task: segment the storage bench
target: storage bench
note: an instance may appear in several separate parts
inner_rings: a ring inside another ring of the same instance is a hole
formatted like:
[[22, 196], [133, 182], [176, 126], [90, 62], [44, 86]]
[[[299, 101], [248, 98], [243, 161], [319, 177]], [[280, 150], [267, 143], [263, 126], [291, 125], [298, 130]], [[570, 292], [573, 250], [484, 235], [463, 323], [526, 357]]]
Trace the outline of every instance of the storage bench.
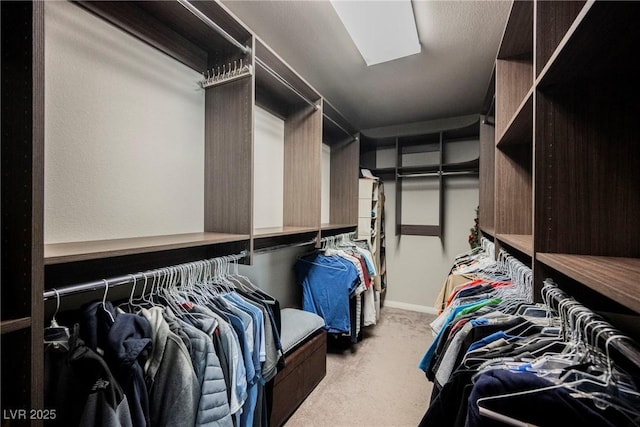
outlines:
[[271, 427], [281, 426], [288, 419], [325, 376], [326, 372], [326, 332], [324, 328], [324, 320], [315, 314], [295, 309], [282, 309], [281, 314], [281, 340], [285, 358], [285, 367], [279, 371], [273, 380], [272, 401], [270, 420]]

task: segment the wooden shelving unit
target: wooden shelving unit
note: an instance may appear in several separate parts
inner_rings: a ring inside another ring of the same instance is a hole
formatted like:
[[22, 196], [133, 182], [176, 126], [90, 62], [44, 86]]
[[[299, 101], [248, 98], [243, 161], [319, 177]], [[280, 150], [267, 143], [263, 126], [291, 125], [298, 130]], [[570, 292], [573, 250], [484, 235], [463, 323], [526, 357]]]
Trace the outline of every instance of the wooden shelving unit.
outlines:
[[352, 128], [328, 102], [323, 102], [322, 142], [330, 147], [330, 189], [329, 224], [321, 224], [321, 235], [327, 235], [329, 230], [337, 230], [351, 227], [355, 230], [358, 220], [358, 187], [360, 144], [360, 134]]
[[[263, 42], [256, 38], [255, 47], [256, 63], [255, 86], [255, 104], [284, 120], [284, 182], [283, 221], [281, 235], [289, 235], [288, 227], [314, 228], [319, 233], [321, 206], [322, 103], [321, 96], [275, 53]], [[253, 234], [259, 236], [259, 230], [254, 230]]]
[[[640, 66], [628, 58], [640, 43], [636, 24], [640, 18], [640, 7], [637, 3], [588, 1], [514, 1], [496, 62], [496, 134], [489, 128], [481, 128], [481, 158], [480, 229], [495, 237], [498, 245], [514, 249], [513, 254], [533, 267], [536, 287], [540, 288], [544, 279], [551, 277], [572, 290], [576, 298], [598, 310], [640, 313], [640, 224], [631, 213], [640, 211], [640, 171], [635, 164], [640, 156], [640, 127], [637, 96]], [[494, 150], [490, 150], [492, 137], [497, 143]]]
[[[253, 70], [241, 78], [204, 88], [204, 218], [202, 232], [107, 240], [44, 244], [44, 211], [45, 23], [45, 2], [2, 2], [2, 150], [2, 317], [0, 327], [3, 347], [12, 349], [2, 355], [2, 407], [42, 409], [44, 380], [43, 332], [45, 324], [43, 290], [218, 256], [246, 252], [249, 263], [254, 250], [313, 242], [321, 235], [321, 162], [324, 109], [322, 96], [219, 2], [191, 2], [193, 6], [236, 40], [229, 41], [178, 2], [73, 2], [79, 7], [109, 23], [115, 31], [122, 31], [156, 49], [199, 73], [241, 61]], [[285, 120], [283, 224], [276, 228], [253, 230], [254, 114], [257, 105]], [[345, 143], [328, 129], [327, 133], [332, 145], [332, 203], [331, 224], [323, 228], [329, 233], [345, 229], [355, 230], [357, 219], [358, 138]], [[341, 127], [352, 128], [341, 121]]]

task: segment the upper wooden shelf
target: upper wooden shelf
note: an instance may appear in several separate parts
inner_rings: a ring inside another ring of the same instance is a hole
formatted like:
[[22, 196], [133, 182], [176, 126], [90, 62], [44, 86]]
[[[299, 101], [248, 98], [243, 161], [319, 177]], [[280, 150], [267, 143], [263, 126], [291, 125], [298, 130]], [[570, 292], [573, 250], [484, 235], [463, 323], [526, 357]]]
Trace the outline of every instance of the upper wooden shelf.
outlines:
[[10, 333], [20, 330], [28, 328], [31, 326], [31, 319], [29, 316], [24, 318], [4, 320], [0, 321], [0, 334], [4, 335]]
[[622, 305], [640, 314], [640, 294], [638, 294], [638, 283], [640, 279], [640, 258], [611, 257], [545, 253], [537, 253], [536, 258], [542, 263], [604, 295]]
[[497, 146], [501, 148], [509, 145], [526, 144], [531, 144], [533, 135], [533, 94], [534, 88], [532, 87], [527, 94], [502, 133], [497, 140]]
[[506, 59], [532, 53], [533, 51], [533, 2], [528, 0], [522, 1], [513, 1], [511, 9], [502, 39], [498, 55], [498, 59]]
[[274, 227], [258, 228], [254, 230], [254, 239], [262, 238], [282, 236], [298, 234], [314, 232], [318, 231], [318, 228], [314, 227], [307, 227], [287, 226], [282, 227]]
[[503, 234], [496, 234], [497, 239], [508, 245], [529, 256], [533, 256], [533, 235]]
[[129, 238], [94, 241], [46, 244], [44, 249], [45, 265], [66, 263], [112, 257], [186, 248], [249, 240], [249, 235], [204, 232], [195, 233]]
[[547, 62], [537, 80], [537, 85], [543, 87], [565, 82], [606, 78], [616, 79], [619, 74], [629, 77], [637, 77], [638, 68], [637, 63], [629, 60], [629, 55], [636, 50], [640, 40], [640, 33], [637, 29], [637, 23], [640, 19], [640, 8], [636, 2], [623, 2], [587, 1]]

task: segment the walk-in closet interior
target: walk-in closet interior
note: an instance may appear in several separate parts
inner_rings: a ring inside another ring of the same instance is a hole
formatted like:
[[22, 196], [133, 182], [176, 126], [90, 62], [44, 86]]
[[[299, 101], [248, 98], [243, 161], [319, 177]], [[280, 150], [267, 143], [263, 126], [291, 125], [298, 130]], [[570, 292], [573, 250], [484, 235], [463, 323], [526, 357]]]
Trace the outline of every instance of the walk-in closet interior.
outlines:
[[1, 399], [2, 427], [17, 426], [465, 426], [640, 426], [640, 200], [639, 66], [632, 56], [640, 42], [640, 3], [605, 1], [429, 1], [248, 1], [244, 0], [70, 1], [0, 1], [1, 34]]

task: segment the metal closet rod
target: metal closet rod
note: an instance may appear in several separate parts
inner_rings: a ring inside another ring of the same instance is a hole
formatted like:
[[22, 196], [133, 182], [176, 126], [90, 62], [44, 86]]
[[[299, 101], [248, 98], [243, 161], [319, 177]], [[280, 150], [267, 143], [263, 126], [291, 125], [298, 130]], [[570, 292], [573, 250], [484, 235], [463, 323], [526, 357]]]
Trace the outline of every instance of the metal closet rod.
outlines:
[[336, 126], [347, 135], [353, 138], [353, 140], [357, 140], [358, 139], [357, 136], [355, 136], [351, 134], [339, 124], [329, 116], [325, 113], [323, 111], [323, 116], [332, 123]]
[[281, 249], [301, 247], [311, 245], [313, 245], [317, 242], [315, 238], [308, 241], [291, 244], [284, 244], [273, 246], [268, 247], [256, 250], [253, 251], [254, 255], [258, 255], [273, 252]]
[[[358, 140], [358, 137], [351, 134], [341, 126], [325, 113], [323, 111], [323, 115], [339, 128], [346, 134], [353, 137], [355, 139], [353, 140]], [[345, 116], [331, 103], [325, 98], [323, 102], [328, 105], [339, 115], [344, 119], [346, 120]]]
[[210, 262], [216, 259], [222, 259], [226, 258], [230, 260], [238, 260], [244, 258], [248, 255], [248, 251], [244, 250], [240, 254], [224, 256], [216, 258], [170, 266], [133, 274], [126, 275], [103, 280], [96, 281], [72, 285], [59, 288], [55, 288], [44, 292], [43, 297], [45, 301], [49, 299], [68, 295], [106, 289], [105, 287], [111, 288], [131, 283], [134, 281], [140, 280], [162, 274], [165, 275], [168, 270], [175, 268], [187, 267], [200, 262]]
[[304, 101], [308, 104], [314, 108], [314, 110], [318, 110], [319, 106], [314, 102], [310, 100], [299, 91], [291, 84], [288, 81], [267, 65], [259, 58], [256, 56], [255, 58], [256, 64], [262, 67], [270, 74], [278, 80], [290, 90], [293, 92]]
[[348, 232], [346, 233], [342, 233], [330, 236], [327, 236], [320, 239], [320, 242], [326, 242], [331, 240], [335, 240], [343, 236], [353, 239], [357, 236], [355, 232]]
[[221, 27], [218, 25], [207, 16], [194, 6], [190, 2], [186, 0], [177, 0], [183, 7], [189, 11], [203, 22], [208, 26], [220, 34], [224, 38], [229, 42], [240, 49], [244, 54], [248, 54], [251, 52], [251, 48], [244, 45], [238, 41]]

